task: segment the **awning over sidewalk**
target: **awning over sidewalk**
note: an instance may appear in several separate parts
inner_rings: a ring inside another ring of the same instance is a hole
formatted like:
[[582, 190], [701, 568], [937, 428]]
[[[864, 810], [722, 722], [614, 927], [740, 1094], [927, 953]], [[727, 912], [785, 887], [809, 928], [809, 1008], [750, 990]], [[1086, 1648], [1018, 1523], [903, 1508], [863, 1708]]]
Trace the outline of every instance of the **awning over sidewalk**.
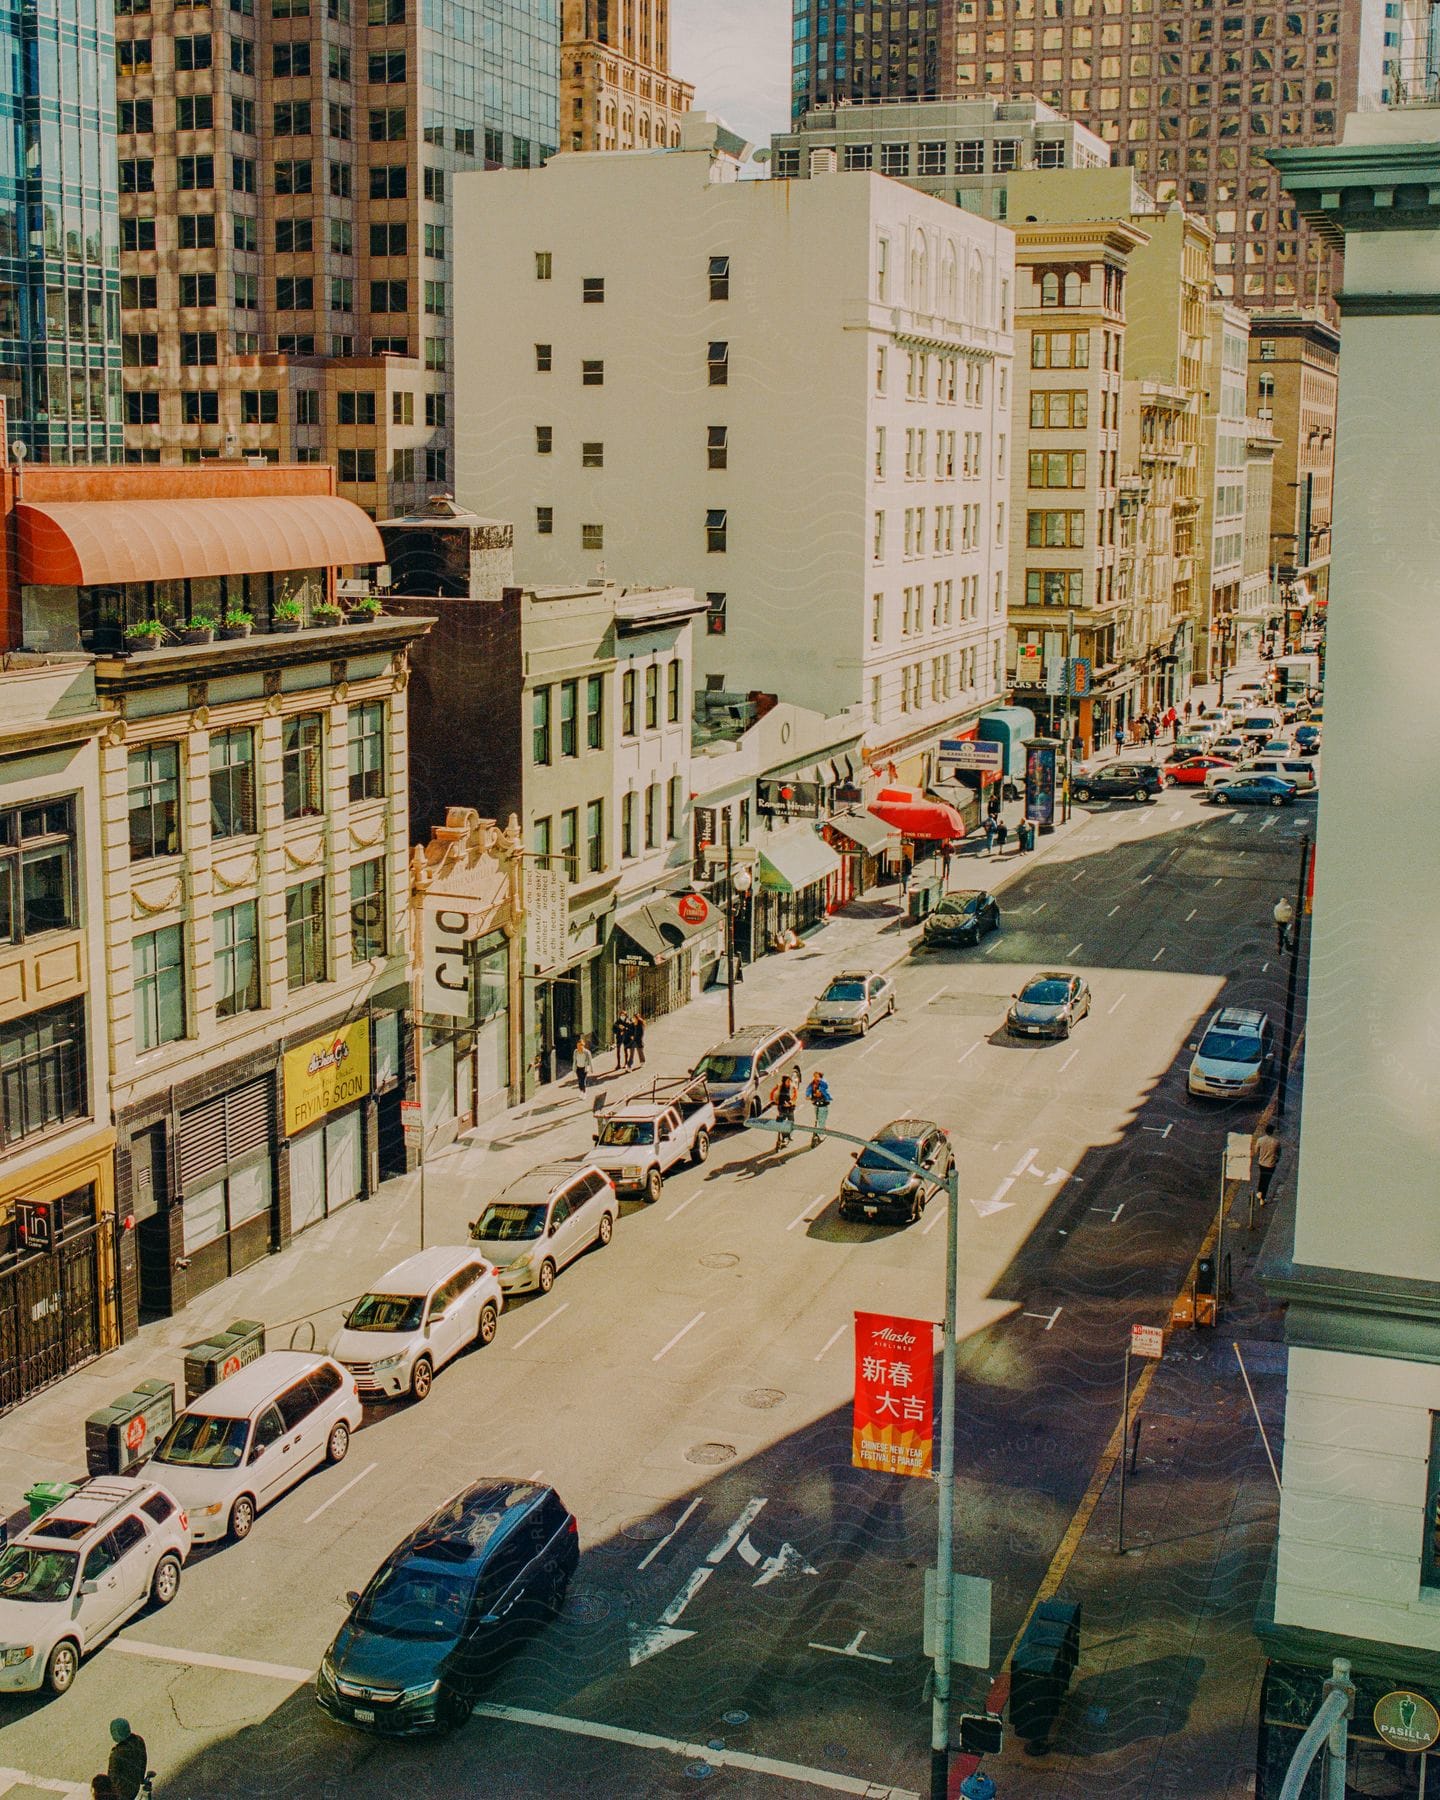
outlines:
[[718, 915], [714, 913], [700, 924], [690, 924], [681, 917], [674, 899], [662, 896], [619, 916], [615, 927], [641, 955], [655, 965], [668, 961], [692, 940], [713, 930]]
[[828, 822], [834, 831], [870, 854], [876, 856], [898, 851], [901, 843], [900, 834], [873, 815], [861, 811], [849, 810], [833, 814]]
[[761, 885], [774, 891], [794, 893], [824, 880], [843, 866], [839, 855], [808, 826], [801, 825], [759, 836], [757, 843], [759, 858], [759, 877]]

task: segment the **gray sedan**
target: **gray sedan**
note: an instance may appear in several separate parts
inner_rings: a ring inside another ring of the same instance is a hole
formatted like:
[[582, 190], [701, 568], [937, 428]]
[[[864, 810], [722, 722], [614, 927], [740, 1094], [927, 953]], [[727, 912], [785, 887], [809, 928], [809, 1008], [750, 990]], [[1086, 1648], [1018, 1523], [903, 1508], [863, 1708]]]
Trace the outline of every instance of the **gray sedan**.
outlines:
[[1076, 1022], [1091, 1010], [1091, 993], [1085, 980], [1080, 975], [1061, 971], [1048, 971], [1035, 974], [1014, 997], [1006, 1018], [1006, 1028], [1013, 1036], [1067, 1038]]

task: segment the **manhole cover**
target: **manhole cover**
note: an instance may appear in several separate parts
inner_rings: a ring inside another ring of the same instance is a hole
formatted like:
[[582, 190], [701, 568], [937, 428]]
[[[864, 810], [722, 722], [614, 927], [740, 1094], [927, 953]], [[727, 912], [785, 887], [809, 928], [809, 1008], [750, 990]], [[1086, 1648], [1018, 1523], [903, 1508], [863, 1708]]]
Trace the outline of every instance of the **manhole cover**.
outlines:
[[701, 1266], [714, 1269], [723, 1269], [735, 1266], [741, 1260], [738, 1255], [730, 1253], [712, 1253], [703, 1256], [699, 1259]]
[[822, 1753], [829, 1761], [842, 1761], [848, 1758], [848, 1748], [833, 1742], [825, 1744], [822, 1748]]
[[567, 1617], [574, 1621], [582, 1623], [598, 1622], [608, 1617], [611, 1610], [611, 1602], [609, 1596], [601, 1590], [590, 1588], [573, 1589], [568, 1597], [565, 1609]]
[[738, 1709], [733, 1709], [722, 1715], [722, 1722], [728, 1726], [733, 1727], [743, 1726], [750, 1721], [748, 1712]]
[[737, 1456], [736, 1446], [714, 1442], [695, 1445], [685, 1452], [685, 1459], [691, 1463], [703, 1465], [717, 1465], [726, 1463]]
[[658, 1516], [652, 1515], [631, 1520], [624, 1523], [621, 1528], [622, 1535], [633, 1541], [642, 1542], [650, 1542], [657, 1541], [666, 1535], [668, 1528], [665, 1520]]
[[742, 1403], [748, 1407], [760, 1410], [772, 1409], [782, 1403], [786, 1398], [785, 1391], [767, 1388], [756, 1388], [741, 1395]]

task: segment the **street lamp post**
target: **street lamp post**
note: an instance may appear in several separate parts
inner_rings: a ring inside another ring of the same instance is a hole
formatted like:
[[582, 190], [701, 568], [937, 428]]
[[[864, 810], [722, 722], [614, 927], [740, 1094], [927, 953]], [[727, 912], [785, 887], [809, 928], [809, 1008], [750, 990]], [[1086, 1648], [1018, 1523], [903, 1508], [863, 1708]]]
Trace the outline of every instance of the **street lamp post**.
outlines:
[[736, 1029], [734, 994], [735, 980], [735, 916], [738, 896], [742, 896], [749, 891], [753, 879], [748, 869], [742, 866], [738, 871], [734, 868], [731, 817], [728, 805], [723, 815], [723, 840], [726, 880], [725, 921], [727, 1006], [728, 1035], [733, 1036]]
[[1280, 1065], [1276, 1094], [1275, 1116], [1283, 1119], [1287, 1099], [1289, 1068], [1297, 990], [1300, 941], [1302, 936], [1312, 844], [1308, 835], [1302, 836], [1299, 874], [1289, 938], [1290, 958], [1287, 982]]

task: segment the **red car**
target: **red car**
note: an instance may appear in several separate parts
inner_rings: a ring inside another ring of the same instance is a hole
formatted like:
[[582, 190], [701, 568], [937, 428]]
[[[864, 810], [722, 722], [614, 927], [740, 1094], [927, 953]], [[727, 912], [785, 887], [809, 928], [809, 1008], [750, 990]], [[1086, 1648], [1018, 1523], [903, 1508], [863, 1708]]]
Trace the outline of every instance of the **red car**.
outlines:
[[1171, 764], [1165, 770], [1167, 785], [1194, 785], [1204, 787], [1208, 773], [1215, 770], [1228, 771], [1236, 766], [1228, 759], [1207, 755], [1196, 755]]

